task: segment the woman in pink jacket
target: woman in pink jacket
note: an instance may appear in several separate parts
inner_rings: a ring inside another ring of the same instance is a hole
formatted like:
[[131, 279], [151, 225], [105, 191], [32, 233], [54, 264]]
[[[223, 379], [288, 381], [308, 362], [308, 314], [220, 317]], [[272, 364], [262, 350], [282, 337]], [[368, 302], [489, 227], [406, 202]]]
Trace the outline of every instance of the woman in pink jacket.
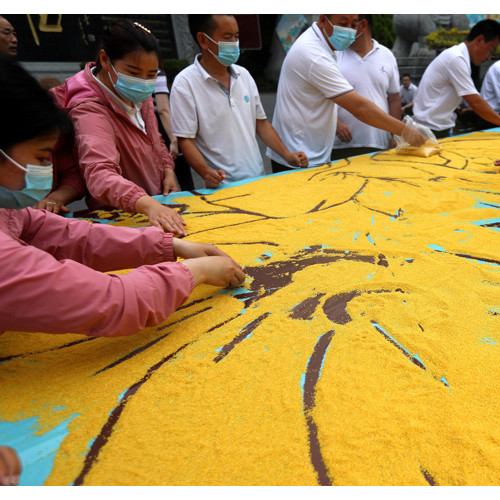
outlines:
[[[109, 336], [130, 335], [161, 322], [187, 299], [195, 285], [203, 282], [218, 286], [234, 286], [245, 280], [241, 267], [217, 247], [178, 239], [156, 227], [136, 228], [116, 227], [57, 216], [46, 210], [20, 209], [0, 209], [0, 331], [11, 330], [57, 333], [73, 332], [93, 336]], [[52, 166], [47, 163], [66, 116], [57, 108], [49, 95], [41, 88], [36, 80], [11, 59], [1, 56], [0, 61], [0, 93], [3, 97], [3, 111], [9, 119], [0, 120], [0, 185], [11, 191], [26, 192], [52, 184]], [[106, 274], [102, 272], [135, 267], [128, 275]], [[187, 259], [176, 263], [178, 257]]]
[[[227, 255], [215, 246], [190, 242], [178, 239], [156, 227], [138, 229], [103, 225], [61, 217], [45, 210], [22, 209], [0, 209], [0, 336], [4, 330], [56, 333], [78, 333], [91, 336], [119, 336], [130, 335], [161, 322], [186, 300], [195, 286], [200, 283], [222, 286], [236, 286], [244, 280], [242, 268]], [[4, 119], [0, 120], [0, 186], [9, 191], [31, 196], [52, 186], [52, 166], [48, 160], [68, 117], [57, 108], [52, 99], [39, 85], [37, 81], [8, 56], [0, 54], [0, 92]], [[0, 446], [0, 486], [18, 485], [22, 467], [21, 462], [15, 450], [7, 446]], [[135, 268], [127, 275], [104, 274], [104, 272], [125, 268]], [[185, 258], [184, 262], [176, 262], [177, 257]]]
[[88, 63], [84, 70], [67, 79], [65, 83], [51, 90], [58, 104], [67, 109], [75, 127], [79, 163], [90, 195], [87, 200], [88, 207], [113, 206], [132, 213], [139, 212], [147, 215], [152, 225], [179, 234], [186, 234], [182, 217], [175, 211], [159, 203], [152, 196], [178, 191], [174, 170], [174, 162], [160, 135], [151, 95], [155, 87], [159, 65], [159, 42], [147, 27], [128, 21], [120, 21], [105, 28], [96, 63]]

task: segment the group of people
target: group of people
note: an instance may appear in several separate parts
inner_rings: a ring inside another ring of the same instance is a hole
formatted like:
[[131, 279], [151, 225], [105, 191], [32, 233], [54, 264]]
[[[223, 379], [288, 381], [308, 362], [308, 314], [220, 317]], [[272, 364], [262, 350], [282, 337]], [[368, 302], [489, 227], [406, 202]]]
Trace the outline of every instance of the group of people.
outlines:
[[[181, 214], [157, 201], [154, 196], [178, 191], [174, 160], [181, 152], [188, 165], [201, 176], [207, 188], [217, 188], [230, 182], [265, 175], [256, 135], [263, 140], [274, 173], [328, 163], [333, 159], [390, 147], [396, 134], [417, 147], [427, 140], [417, 128], [403, 123], [397, 64], [391, 52], [373, 39], [371, 15], [324, 14], [295, 41], [283, 62], [272, 123], [266, 117], [255, 81], [246, 69], [236, 64], [239, 56], [239, 31], [236, 19], [230, 15], [191, 15], [188, 27], [201, 50], [191, 65], [177, 75], [170, 91], [158, 75], [160, 56], [159, 42], [149, 28], [137, 22], [120, 21], [105, 28], [96, 60], [48, 93], [16, 62], [17, 40], [15, 30], [5, 17], [0, 17], [0, 91], [5, 119], [0, 123], [0, 335], [3, 330], [57, 333], [73, 332], [93, 336], [130, 335], [161, 322], [177, 309], [200, 282], [222, 287], [237, 286], [245, 280], [244, 268], [217, 247], [176, 238], [188, 234]], [[445, 51], [427, 68], [413, 102], [414, 119], [438, 133], [448, 133], [453, 126], [452, 112], [462, 97], [484, 120], [500, 127], [500, 117], [474, 88], [470, 75], [470, 63], [478, 64], [490, 58], [500, 41], [500, 24], [489, 20], [477, 23], [464, 43]], [[58, 215], [69, 211], [68, 204], [85, 196], [88, 207], [112, 206], [128, 212], [146, 214], [152, 226], [138, 229], [92, 224]], [[8, 454], [0, 453], [0, 484], [16, 484], [17, 475], [5, 472]], [[118, 268], [134, 269], [127, 275], [108, 273]], [[498, 84], [487, 84], [488, 92], [498, 94]], [[169, 144], [167, 148], [158, 127], [160, 121]], [[18, 308], [21, 302], [30, 304], [30, 308]], [[152, 97], [156, 90], [156, 110]]]

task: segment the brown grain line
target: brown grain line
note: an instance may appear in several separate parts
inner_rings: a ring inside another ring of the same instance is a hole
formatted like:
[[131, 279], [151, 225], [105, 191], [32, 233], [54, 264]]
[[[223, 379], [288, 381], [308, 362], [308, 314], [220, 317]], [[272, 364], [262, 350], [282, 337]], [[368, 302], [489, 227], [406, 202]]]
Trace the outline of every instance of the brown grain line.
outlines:
[[303, 393], [303, 404], [304, 412], [308, 429], [308, 435], [309, 441], [311, 462], [316, 472], [318, 479], [318, 483], [323, 486], [331, 486], [333, 483], [323, 458], [319, 440], [317, 426], [312, 416], [312, 412], [315, 407], [315, 395], [316, 385], [319, 379], [322, 364], [328, 348], [335, 332], [331, 330], [320, 337], [314, 348], [313, 353], [310, 358], [306, 369]]
[[82, 486], [85, 478], [90, 471], [97, 460], [102, 449], [106, 444], [111, 436], [114, 427], [118, 421], [126, 405], [132, 397], [140, 388], [160, 367], [178, 354], [182, 350], [193, 342], [188, 342], [175, 351], [164, 358], [159, 362], [148, 369], [142, 379], [132, 385], [124, 394], [119, 404], [110, 414], [106, 422], [92, 444], [90, 449], [85, 458], [84, 465], [80, 473], [73, 483], [74, 486]]
[[257, 318], [248, 324], [246, 326], [239, 335], [234, 338], [231, 342], [223, 347], [213, 361], [217, 363], [227, 356], [234, 347], [241, 342], [249, 335], [259, 326], [261, 322], [265, 320], [271, 313], [267, 312]]

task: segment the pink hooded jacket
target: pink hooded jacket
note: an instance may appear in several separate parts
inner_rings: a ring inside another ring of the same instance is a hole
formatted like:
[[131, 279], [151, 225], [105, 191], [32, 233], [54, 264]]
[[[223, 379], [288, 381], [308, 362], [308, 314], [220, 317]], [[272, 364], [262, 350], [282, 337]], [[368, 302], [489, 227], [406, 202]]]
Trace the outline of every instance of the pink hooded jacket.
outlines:
[[[77, 333], [93, 336], [122, 336], [134, 334], [145, 327], [159, 324], [180, 306], [192, 292], [194, 285], [193, 275], [182, 262], [164, 262], [165, 260], [174, 261], [172, 235], [154, 227], [140, 228], [114, 227], [66, 218], [45, 211], [27, 208], [23, 209], [0, 209], [0, 333], [5, 330], [57, 333]], [[136, 268], [127, 275], [104, 274], [103, 271]]]
[[141, 113], [144, 121], [147, 133], [138, 128], [102, 86], [95, 80], [90, 70], [96, 64], [88, 63], [84, 70], [67, 79], [63, 84], [51, 90], [58, 105], [66, 109], [75, 127], [78, 159], [90, 196], [86, 201], [90, 208], [108, 205], [133, 213], [137, 199], [147, 194], [158, 195], [163, 193], [163, 169], [168, 168], [174, 169], [174, 162], [159, 132], [152, 99], [148, 99], [142, 103]]

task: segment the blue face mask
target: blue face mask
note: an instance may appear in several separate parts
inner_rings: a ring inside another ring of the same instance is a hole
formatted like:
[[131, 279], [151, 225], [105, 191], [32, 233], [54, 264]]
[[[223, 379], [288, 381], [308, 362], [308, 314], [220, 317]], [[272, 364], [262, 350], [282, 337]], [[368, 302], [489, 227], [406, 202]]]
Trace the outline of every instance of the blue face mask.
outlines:
[[333, 34], [328, 38], [333, 47], [337, 50], [341, 51], [347, 49], [354, 41], [356, 37], [356, 30], [350, 28], [333, 25], [327, 17], [326, 19], [333, 28]]
[[52, 164], [43, 166], [39, 165], [33, 165], [29, 164], [24, 167], [7, 155], [4, 151], [0, 149], [0, 153], [13, 164], [26, 172], [25, 179], [26, 187], [19, 191], [11, 191], [4, 187], [0, 195], [1, 208], [21, 208], [34, 205], [46, 197], [51, 192], [53, 181], [53, 168]]
[[157, 82], [157, 78], [151, 79], [143, 79], [127, 75], [117, 72], [113, 65], [109, 62], [118, 78], [116, 84], [114, 83], [110, 75], [110, 79], [115, 89], [121, 97], [134, 103], [139, 103], [144, 102], [147, 98], [151, 96], [155, 88]]
[[205, 36], [218, 45], [218, 55], [214, 54], [209, 48], [209, 51], [219, 62], [225, 66], [229, 66], [237, 61], [239, 57], [240, 53], [239, 45], [239, 41], [231, 42], [218, 42], [214, 41], [211, 37], [204, 33]]

